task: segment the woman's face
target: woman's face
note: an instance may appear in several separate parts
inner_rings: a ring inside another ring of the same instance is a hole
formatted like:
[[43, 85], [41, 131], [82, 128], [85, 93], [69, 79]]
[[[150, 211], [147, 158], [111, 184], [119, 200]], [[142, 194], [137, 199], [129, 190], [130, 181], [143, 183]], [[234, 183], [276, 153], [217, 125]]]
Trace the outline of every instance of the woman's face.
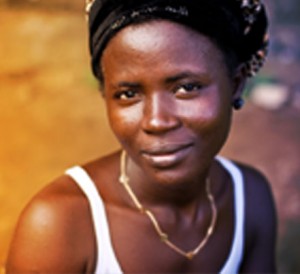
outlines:
[[231, 121], [231, 104], [234, 90], [222, 53], [210, 39], [190, 29], [178, 24], [161, 20], [126, 27], [118, 33], [109, 43], [104, 52], [101, 63], [104, 77], [104, 91], [111, 128], [133, 162], [135, 167], [152, 180], [165, 183], [182, 182], [195, 179], [205, 172], [224, 143], [228, 134]]

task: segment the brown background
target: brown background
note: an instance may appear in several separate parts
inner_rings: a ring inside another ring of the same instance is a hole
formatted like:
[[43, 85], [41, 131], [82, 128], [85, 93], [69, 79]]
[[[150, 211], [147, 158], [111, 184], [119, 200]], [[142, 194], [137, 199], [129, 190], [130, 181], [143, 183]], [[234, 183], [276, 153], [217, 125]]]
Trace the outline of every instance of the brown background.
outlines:
[[[106, 119], [105, 108], [95, 82], [90, 73], [87, 43], [86, 23], [83, 14], [77, 11], [83, 8], [82, 3], [78, 1], [73, 2], [56, 0], [52, 2], [33, 1], [28, 5], [20, 7], [18, 1], [0, 1], [0, 178], [0, 266], [4, 264], [8, 247], [18, 215], [32, 195], [71, 165], [83, 163], [113, 150], [119, 147], [108, 127]], [[300, 272], [299, 261], [300, 253], [296, 243], [299, 232], [300, 193], [300, 111], [296, 99], [299, 94], [299, 66], [297, 62], [287, 62], [271, 54], [271, 58], [262, 74], [270, 76], [290, 88], [290, 96], [286, 104], [275, 112], [257, 107], [250, 100], [242, 111], [235, 114], [232, 132], [229, 140], [222, 153], [231, 158], [251, 164], [263, 171], [272, 183], [279, 215], [280, 230], [278, 252], [278, 264], [282, 272]]]

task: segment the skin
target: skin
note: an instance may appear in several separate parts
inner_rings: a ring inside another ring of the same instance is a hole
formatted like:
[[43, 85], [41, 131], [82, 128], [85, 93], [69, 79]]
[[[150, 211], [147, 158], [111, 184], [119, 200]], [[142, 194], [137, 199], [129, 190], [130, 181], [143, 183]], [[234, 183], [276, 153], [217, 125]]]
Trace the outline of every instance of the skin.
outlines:
[[[230, 176], [214, 158], [225, 142], [230, 128], [232, 111], [231, 106], [234, 99], [240, 96], [245, 79], [238, 72], [230, 78], [221, 50], [206, 37], [178, 24], [165, 21], [152, 21], [147, 23], [127, 27], [119, 32], [109, 43], [103, 55], [101, 64], [104, 76], [104, 95], [111, 127], [127, 154], [126, 172], [130, 179], [130, 185], [145, 207], [150, 208], [161, 226], [168, 234], [174, 243], [185, 250], [194, 249], [203, 238], [211, 220], [211, 210], [205, 192], [205, 181], [208, 176], [218, 210], [218, 220], [213, 234], [203, 250], [191, 261], [177, 254], [160, 241], [148, 219], [137, 211], [127, 193], [118, 181], [120, 156], [118, 152], [83, 166], [92, 178], [104, 201], [115, 251], [122, 269], [126, 273], [216, 273], [222, 269], [230, 251], [234, 228], [233, 201], [233, 190]], [[22, 213], [12, 243], [7, 262], [7, 273], [25, 272], [88, 273], [95, 269], [97, 249], [88, 203], [83, 194], [69, 177], [62, 176], [37, 195]], [[251, 168], [239, 164], [244, 176], [246, 194], [245, 253], [240, 272], [251, 273], [275, 272], [274, 256], [276, 228], [275, 209], [268, 183], [258, 172]]]

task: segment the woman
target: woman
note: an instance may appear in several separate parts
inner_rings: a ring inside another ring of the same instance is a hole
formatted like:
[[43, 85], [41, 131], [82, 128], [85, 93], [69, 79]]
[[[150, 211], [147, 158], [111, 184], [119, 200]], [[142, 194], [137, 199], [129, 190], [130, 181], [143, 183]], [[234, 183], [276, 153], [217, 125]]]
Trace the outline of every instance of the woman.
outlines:
[[264, 177], [254, 169], [217, 156], [227, 137], [231, 125], [232, 108], [239, 109], [243, 103], [241, 97], [246, 78], [253, 75], [263, 64], [267, 46], [266, 29], [267, 23], [264, 7], [260, 1], [216, 0], [181, 0], [175, 1], [159, 0], [139, 1], [97, 0], [87, 3], [93, 73], [98, 79], [106, 104], [111, 127], [122, 146], [122, 150], [80, 167], [74, 167], [34, 197], [22, 214], [8, 256], [7, 269], [9, 273], [25, 272], [78, 273], [202, 273], [275, 272], [274, 252], [275, 248], [276, 222], [274, 206], [270, 189]]

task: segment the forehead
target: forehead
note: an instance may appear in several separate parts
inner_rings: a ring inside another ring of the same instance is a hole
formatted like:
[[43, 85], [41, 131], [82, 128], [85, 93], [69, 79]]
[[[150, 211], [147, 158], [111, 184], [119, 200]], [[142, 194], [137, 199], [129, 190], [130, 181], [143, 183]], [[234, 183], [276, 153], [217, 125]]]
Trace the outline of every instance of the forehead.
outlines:
[[[130, 70], [133, 66], [138, 65], [141, 67], [150, 67], [155, 68], [157, 65], [166, 67], [171, 66], [197, 66], [207, 70], [211, 70], [215, 67], [225, 66], [222, 52], [211, 39], [187, 27], [180, 24], [165, 20], [156, 20], [128, 26], [115, 35], [108, 44], [103, 54], [102, 63], [103, 72], [113, 69], [123, 69]], [[117, 63], [119, 66], [112, 66]]]

